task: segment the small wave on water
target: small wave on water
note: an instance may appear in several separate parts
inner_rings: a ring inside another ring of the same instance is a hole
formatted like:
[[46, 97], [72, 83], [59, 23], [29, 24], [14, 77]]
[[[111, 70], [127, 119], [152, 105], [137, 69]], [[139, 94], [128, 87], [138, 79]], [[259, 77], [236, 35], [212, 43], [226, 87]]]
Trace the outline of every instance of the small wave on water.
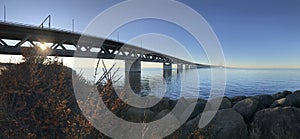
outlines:
[[[300, 89], [300, 70], [292, 69], [226, 69], [227, 77], [225, 92], [225, 96], [231, 97], [244, 95], [245, 96], [251, 96], [261, 94], [272, 94], [286, 90], [294, 91]], [[207, 99], [209, 95], [211, 88], [211, 69], [201, 69], [183, 70], [181, 77], [179, 79], [176, 69], [172, 70], [171, 78], [167, 81], [163, 79], [163, 69], [146, 68], [142, 69], [141, 76], [141, 93], [144, 94], [157, 96], [161, 96], [163, 95], [172, 99], [176, 99], [180, 97], [193, 98], [198, 97]], [[120, 89], [124, 86], [124, 69], [119, 69], [118, 74], [123, 77], [113, 86]], [[92, 73], [94, 73], [92, 69], [81, 69], [82, 72], [85, 78], [92, 81], [93, 79]], [[195, 80], [198, 80], [198, 82], [195, 86]]]

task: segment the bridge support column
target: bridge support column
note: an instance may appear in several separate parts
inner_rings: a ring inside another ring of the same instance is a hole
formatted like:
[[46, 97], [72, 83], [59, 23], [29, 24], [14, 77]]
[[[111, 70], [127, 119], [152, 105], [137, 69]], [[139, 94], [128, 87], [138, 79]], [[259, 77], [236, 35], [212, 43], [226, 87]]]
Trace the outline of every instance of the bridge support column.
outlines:
[[125, 71], [136, 72], [141, 72], [141, 61], [139, 60], [134, 60], [136, 61], [130, 60], [126, 60], [125, 63]]
[[185, 70], [189, 70], [190, 69], [190, 65], [186, 64], [185, 66]]
[[163, 63], [163, 69], [166, 70], [172, 70], [172, 64], [170, 63]]
[[126, 60], [125, 63], [125, 85], [130, 87], [133, 91], [134, 93], [139, 94], [141, 90], [141, 61], [139, 60]]
[[195, 65], [190, 65], [190, 69], [196, 69], [198, 67]]
[[184, 71], [183, 70], [183, 64], [177, 64], [177, 73]]
[[172, 64], [170, 63], [163, 63], [163, 76], [166, 80], [166, 78], [171, 78], [172, 74]]

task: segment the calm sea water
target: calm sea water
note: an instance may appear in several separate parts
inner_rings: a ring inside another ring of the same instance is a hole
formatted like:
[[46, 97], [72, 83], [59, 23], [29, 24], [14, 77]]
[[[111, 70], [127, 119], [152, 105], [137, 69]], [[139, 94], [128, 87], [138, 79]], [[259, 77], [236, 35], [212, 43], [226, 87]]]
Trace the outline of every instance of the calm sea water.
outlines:
[[[226, 74], [227, 78], [226, 81], [225, 96], [229, 97], [242, 95], [251, 96], [261, 94], [273, 94], [281, 91], [288, 90], [293, 91], [300, 90], [300, 70], [292, 69], [226, 69]], [[163, 77], [163, 69], [154, 69], [146, 68], [142, 70], [141, 77], [141, 94], [148, 94], [158, 96], [165, 96], [171, 98], [176, 99], [183, 96], [184, 97], [192, 98], [197, 97], [204, 98], [208, 98], [211, 88], [211, 69], [199, 69], [185, 70], [180, 74], [178, 74], [176, 69], [172, 71], [172, 75], [166, 81]], [[120, 89], [125, 85], [124, 80], [124, 70], [120, 69], [117, 74], [123, 77], [115, 84], [115, 88]], [[84, 76], [89, 80], [93, 80], [93, 69], [81, 69]]]

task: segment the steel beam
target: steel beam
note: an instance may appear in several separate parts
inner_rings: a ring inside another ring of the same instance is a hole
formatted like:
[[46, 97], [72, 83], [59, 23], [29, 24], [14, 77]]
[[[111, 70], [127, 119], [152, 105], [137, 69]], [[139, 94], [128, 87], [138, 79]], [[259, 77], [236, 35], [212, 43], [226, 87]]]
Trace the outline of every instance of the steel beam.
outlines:
[[[1, 46], [8, 47], [7, 49], [0, 48], [0, 53], [5, 54], [20, 54], [21, 49], [13, 47], [21, 47], [27, 41], [31, 43], [34, 47], [34, 42], [47, 43], [54, 43], [51, 47], [52, 51], [51, 55], [62, 56], [69, 56], [80, 57], [93, 58], [94, 56], [99, 58], [116, 59], [127, 60], [140, 59], [141, 61], [154, 62], [170, 63], [177, 64], [175, 63], [189, 64], [194, 65], [194, 63], [170, 56], [153, 51], [145, 49], [135, 46], [115, 41], [105, 39], [97, 37], [70, 32], [58, 30], [51, 29], [47, 30], [32, 26], [22, 25], [16, 24], [12, 24], [0, 22], [0, 38]], [[5, 41], [6, 39], [19, 41], [18, 45], [12, 46], [8, 46]], [[65, 47], [65, 45], [73, 45], [76, 49], [75, 51]], [[92, 48], [100, 49], [100, 52], [91, 52]], [[82, 51], [83, 48], [86, 51]], [[116, 50], [118, 52], [115, 54]]]

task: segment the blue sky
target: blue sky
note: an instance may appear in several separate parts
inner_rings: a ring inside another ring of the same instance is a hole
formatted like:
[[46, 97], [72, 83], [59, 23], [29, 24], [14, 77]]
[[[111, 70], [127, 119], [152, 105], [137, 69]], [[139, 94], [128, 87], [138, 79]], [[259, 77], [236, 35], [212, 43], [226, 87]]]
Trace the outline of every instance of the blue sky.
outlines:
[[[181, 2], [189, 6], [203, 16], [213, 29], [220, 41], [226, 58], [226, 62], [228, 66], [241, 67], [276, 68], [300, 68], [300, 0], [290, 0], [286, 1], [280, 0], [228, 0], [224, 1], [214, 0], [199, 0], [195, 1], [181, 0]], [[28, 0], [24, 1], [14, 0], [0, 0], [0, 14], [3, 15], [3, 6], [6, 5], [7, 13], [7, 21], [35, 25], [39, 25], [50, 13], [52, 17], [52, 27], [67, 30], [71, 30], [72, 26], [72, 19], [75, 19], [75, 32], [82, 32], [93, 19], [104, 10], [120, 2], [120, 0], [90, 0], [86, 1], [62, 0]], [[139, 35], [146, 33], [162, 33], [175, 39], [187, 48], [197, 62], [203, 63], [207, 63], [205, 53], [201, 50], [199, 45], [188, 32], [171, 23], [155, 20], [144, 20], [134, 22], [124, 26], [110, 36], [112, 39], [116, 39], [116, 32], [120, 32], [120, 40], [126, 42]], [[0, 16], [0, 20], [4, 19]], [[184, 17], [184, 15], [178, 15]]]

